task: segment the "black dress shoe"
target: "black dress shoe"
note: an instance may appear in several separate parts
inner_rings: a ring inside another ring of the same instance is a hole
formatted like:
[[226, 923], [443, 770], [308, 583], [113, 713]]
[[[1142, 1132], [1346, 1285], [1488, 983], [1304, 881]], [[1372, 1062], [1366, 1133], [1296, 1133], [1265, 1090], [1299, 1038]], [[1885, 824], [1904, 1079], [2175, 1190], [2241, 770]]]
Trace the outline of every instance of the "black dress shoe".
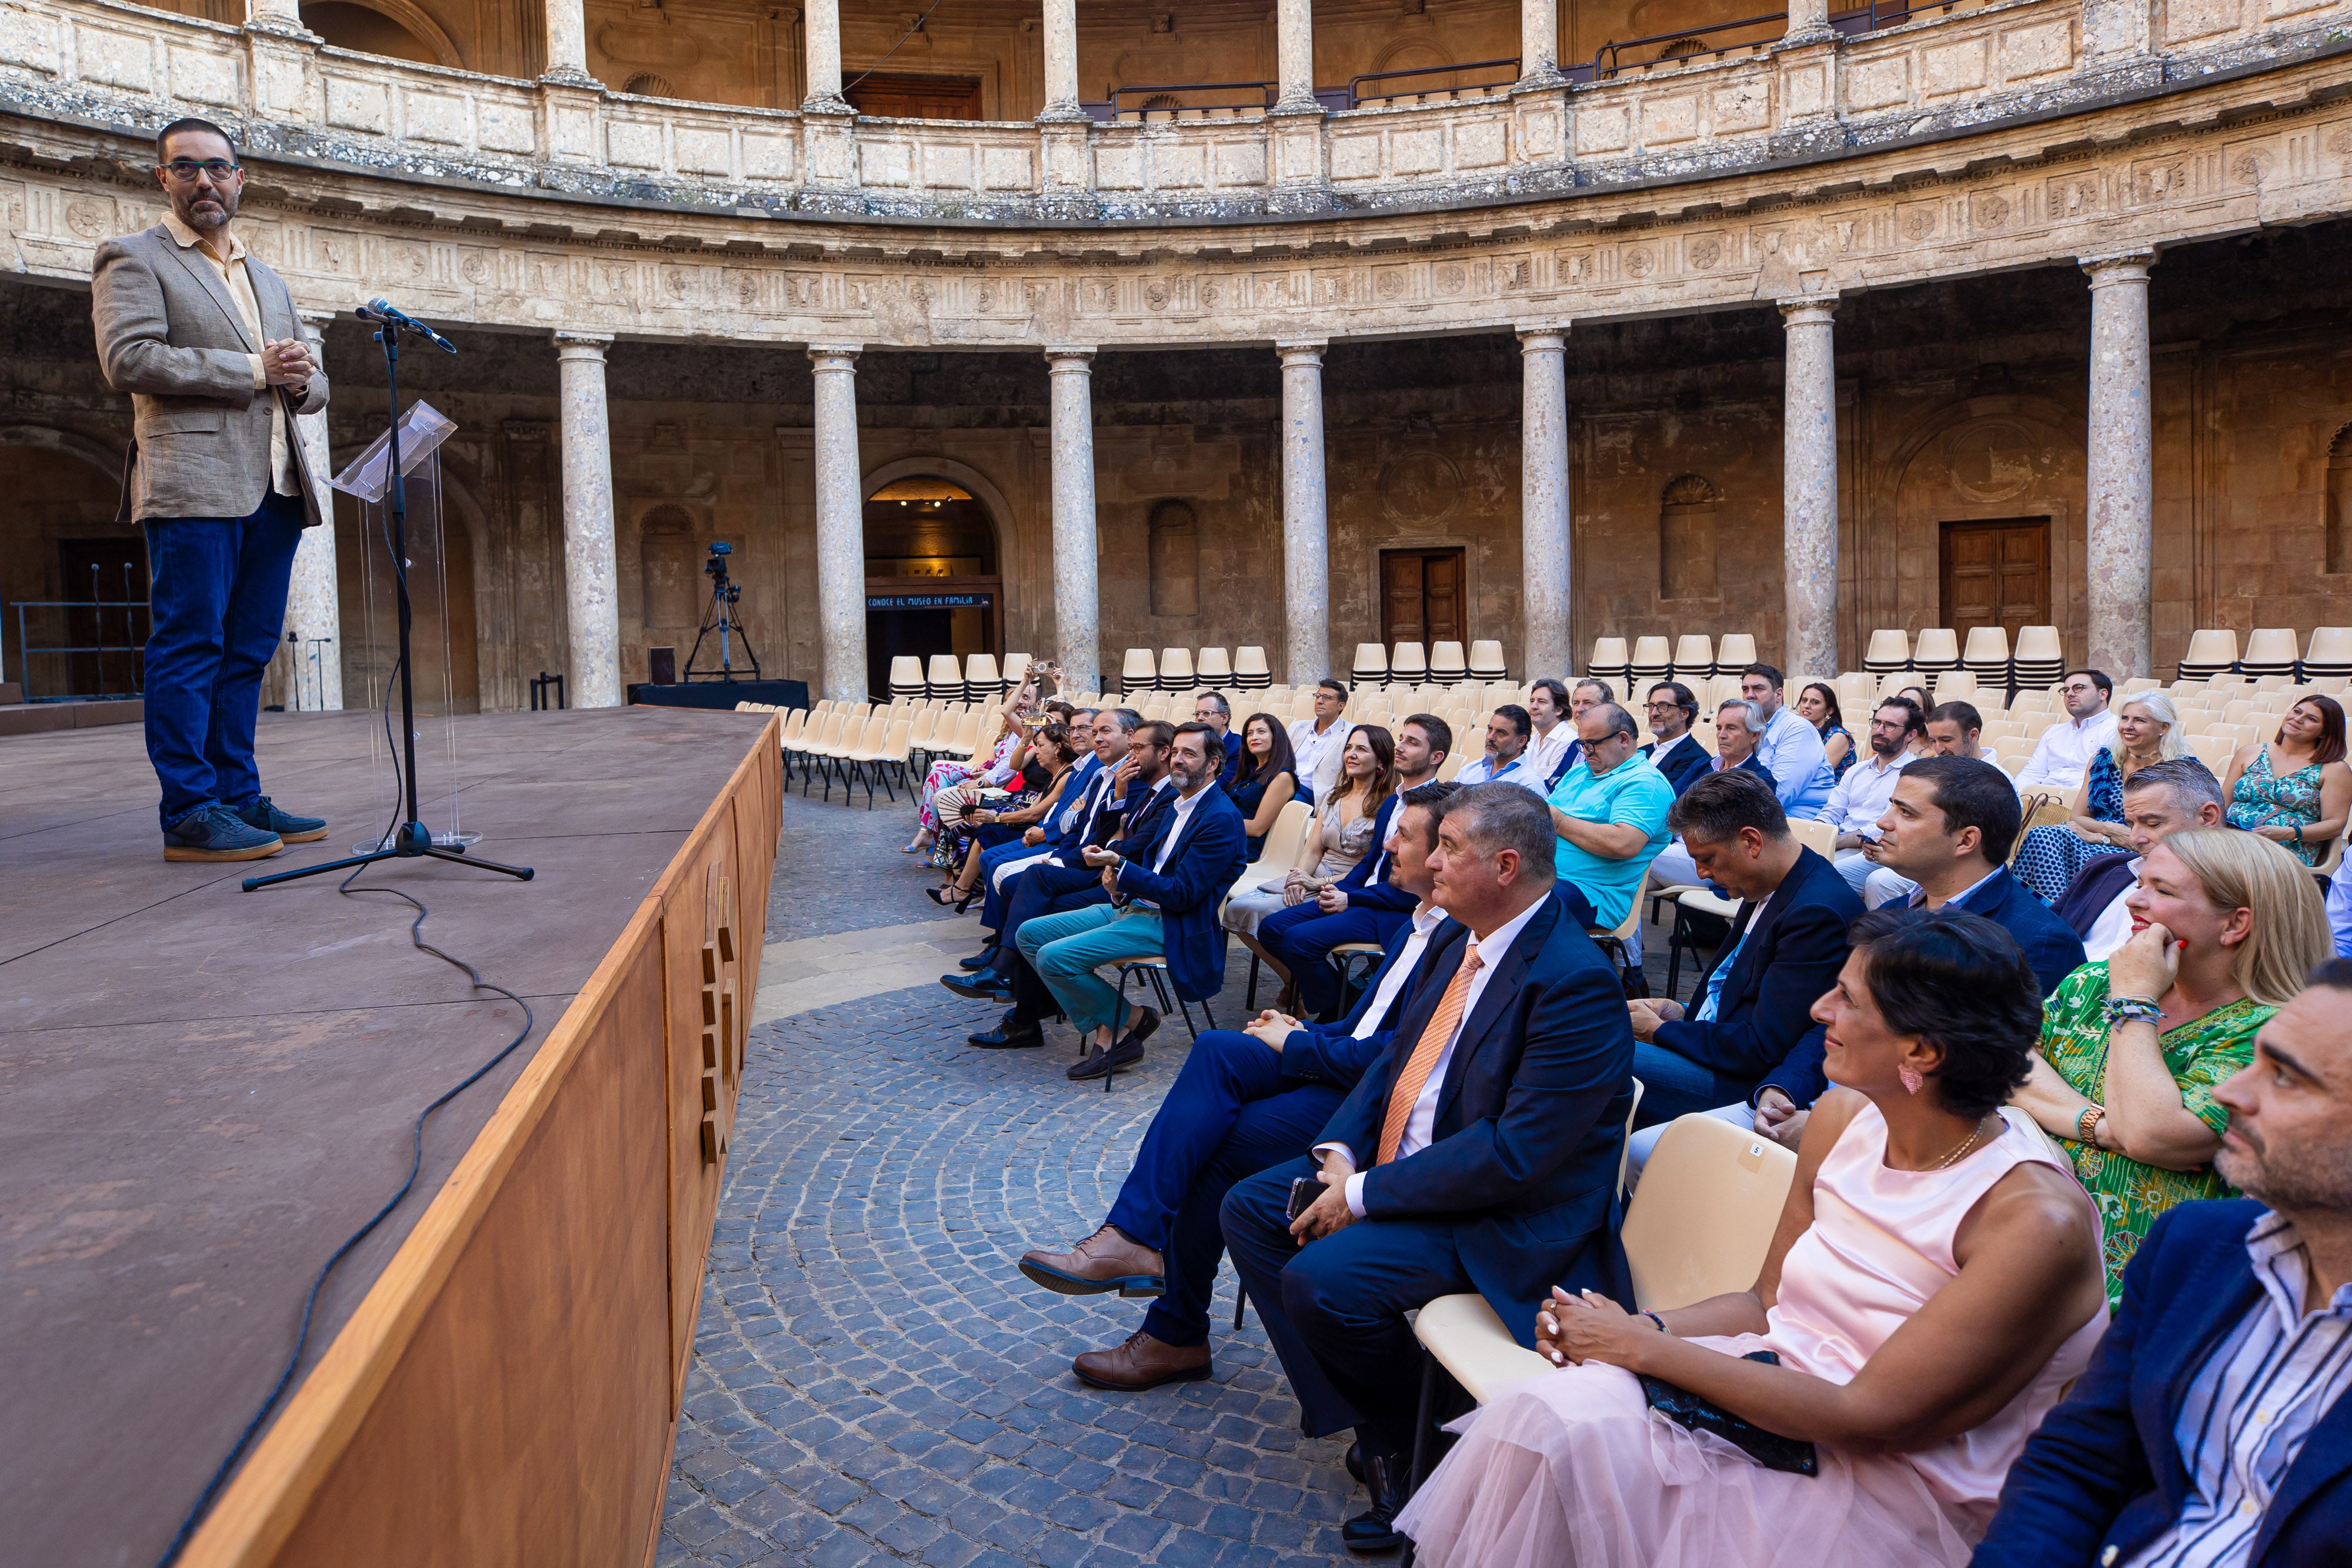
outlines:
[[1095, 1050], [1086, 1060], [1075, 1064], [1067, 1070], [1066, 1076], [1073, 1081], [1084, 1081], [1097, 1078], [1140, 1061], [1145, 1054], [1144, 1042], [1131, 1031], [1110, 1048]]
[[940, 983], [955, 995], [971, 999], [1009, 1003], [1013, 998], [1011, 981], [992, 970], [967, 977], [960, 973], [941, 976]]
[[1154, 1009], [1147, 1006], [1140, 1008], [1139, 1020], [1126, 1035], [1114, 1042], [1113, 1051], [1130, 1043], [1139, 1048], [1157, 1030], [1161, 1016]]
[[967, 1044], [979, 1049], [1012, 1049], [1042, 1047], [1044, 1040], [1040, 1026], [1036, 1022], [1015, 1020], [1009, 1013], [995, 1030], [968, 1036]]
[[998, 948], [993, 945], [976, 955], [959, 960], [960, 968], [968, 971], [975, 971], [989, 967], [993, 965], [998, 954]]
[[1393, 1521], [1409, 1499], [1410, 1458], [1404, 1455], [1382, 1455], [1367, 1452], [1362, 1457], [1370, 1505], [1366, 1511], [1348, 1520], [1342, 1527], [1342, 1542], [1349, 1551], [1365, 1552], [1391, 1551], [1403, 1544], [1405, 1538], [1394, 1529]]
[[1367, 1479], [1363, 1462], [1363, 1453], [1360, 1438], [1351, 1442], [1344, 1456], [1344, 1463], [1349, 1474], [1360, 1484], [1364, 1484]]

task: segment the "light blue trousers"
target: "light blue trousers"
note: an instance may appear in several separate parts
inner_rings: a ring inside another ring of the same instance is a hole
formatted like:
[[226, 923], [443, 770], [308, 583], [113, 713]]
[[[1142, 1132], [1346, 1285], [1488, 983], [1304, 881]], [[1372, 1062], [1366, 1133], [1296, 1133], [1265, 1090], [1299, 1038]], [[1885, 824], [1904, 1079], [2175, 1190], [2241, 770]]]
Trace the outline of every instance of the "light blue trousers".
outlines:
[[1096, 968], [1120, 959], [1158, 956], [1164, 952], [1162, 924], [1159, 911], [1132, 906], [1122, 911], [1108, 904], [1097, 904], [1030, 919], [1022, 925], [1015, 941], [1024, 956], [1058, 1002], [1071, 1025], [1083, 1033], [1100, 1028], [1117, 1029], [1124, 1013], [1117, 987], [1097, 977]]

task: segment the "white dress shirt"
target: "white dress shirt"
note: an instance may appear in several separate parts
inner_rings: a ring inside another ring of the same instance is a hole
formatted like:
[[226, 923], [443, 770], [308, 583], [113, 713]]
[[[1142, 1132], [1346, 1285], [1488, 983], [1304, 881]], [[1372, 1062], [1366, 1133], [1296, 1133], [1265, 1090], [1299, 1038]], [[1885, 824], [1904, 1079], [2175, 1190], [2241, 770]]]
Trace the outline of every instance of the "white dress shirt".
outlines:
[[1343, 715], [1334, 719], [1328, 728], [1318, 733], [1313, 716], [1293, 721], [1288, 732], [1294, 754], [1294, 776], [1314, 790], [1314, 804], [1319, 809], [1332, 791], [1340, 775], [1345, 742], [1351, 728]]
[[1818, 819], [1839, 834], [1854, 833], [1873, 841], [1879, 837], [1877, 824], [1886, 811], [1901, 771], [1914, 759], [1907, 751], [1900, 751], [1893, 758], [1882, 760], [1873, 751], [1857, 759], [1834, 787]]
[[1171, 808], [1171, 821], [1151, 868], [1155, 874], [1162, 873], [1188, 824], [1191, 817], [1214, 783], [1212, 779], [1188, 796], [1180, 796]]
[[1395, 963], [1389, 967], [1352, 1033], [1352, 1037], [1362, 1040], [1377, 1031], [1424, 954], [1430, 936], [1446, 917], [1443, 910], [1426, 901], [1417, 907], [1411, 918], [1412, 934]]
[[[1547, 902], [1539, 898], [1478, 944], [1480, 965], [1469, 980], [1460, 1019], [1441, 1051], [1402, 1129], [1395, 1157], [1401, 1161], [1425, 1147], [1433, 1141], [1433, 1124], [1454, 1051], [1462, 1031], [1475, 1013], [1485, 988], [1535, 913]], [[1364, 1218], [1363, 1186], [1369, 1172], [1360, 1169], [1349, 1177], [1345, 1189], [1346, 1201], [1353, 1216]], [[1355, 1153], [1340, 1143], [1318, 1144], [1312, 1152], [1319, 1157], [1328, 1150], [1339, 1149], [1355, 1165]], [[1400, 1070], [1418, 1040], [1403, 1044], [1405, 1055], [1399, 1058]]]
[[[2127, 943], [2133, 933], [2133, 915], [2124, 901], [2137, 887], [2139, 856], [2131, 860], [2132, 876], [2099, 915], [2084, 938], [2086, 962], [2103, 962]], [[2336, 897], [2332, 890], [2328, 905], [2332, 928], [2336, 924]], [[2341, 889], [2352, 879], [2338, 877], [2333, 886]], [[2336, 941], [2340, 956], [2344, 945], [2340, 927]]]
[[1488, 782], [1516, 783], [1541, 797], [1547, 796], [1547, 774], [1535, 765], [1533, 750], [1531, 747], [1508, 764], [1497, 768], [1490, 756], [1483, 755], [1464, 768], [1454, 782], [1462, 786]]
[[1568, 750], [1579, 738], [1572, 721], [1563, 717], [1547, 737], [1538, 730], [1532, 731], [1530, 738], [1523, 755], [1540, 779], [1548, 780], [1559, 770], [1559, 766]]
[[2094, 753], [2113, 747], [2117, 737], [2116, 719], [2110, 709], [2084, 719], [2070, 719], [2055, 725], [2042, 734], [2026, 767], [2016, 776], [2015, 783], [2020, 792], [2036, 787], [2056, 789], [2073, 789], [2082, 783]]

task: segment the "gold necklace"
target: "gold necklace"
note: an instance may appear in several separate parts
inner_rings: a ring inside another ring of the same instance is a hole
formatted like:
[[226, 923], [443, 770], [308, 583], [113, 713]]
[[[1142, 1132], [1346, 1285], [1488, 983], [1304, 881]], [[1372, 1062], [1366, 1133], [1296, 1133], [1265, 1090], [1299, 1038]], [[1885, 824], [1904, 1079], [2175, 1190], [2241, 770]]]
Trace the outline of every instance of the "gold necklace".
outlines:
[[1941, 1170], [1950, 1167], [1975, 1145], [1983, 1133], [1983, 1120], [1981, 1117], [1966, 1140], [1940, 1161], [1933, 1169]]

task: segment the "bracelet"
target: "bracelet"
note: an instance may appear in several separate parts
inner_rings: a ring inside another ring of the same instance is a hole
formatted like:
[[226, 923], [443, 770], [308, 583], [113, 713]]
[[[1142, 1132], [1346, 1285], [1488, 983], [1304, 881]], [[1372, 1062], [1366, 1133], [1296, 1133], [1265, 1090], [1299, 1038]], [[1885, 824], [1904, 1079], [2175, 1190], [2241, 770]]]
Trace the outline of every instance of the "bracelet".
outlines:
[[2106, 1116], [2105, 1109], [2096, 1106], [2087, 1106], [2076, 1118], [2076, 1142], [2094, 1148], [2097, 1146], [2096, 1134], [2097, 1128]]
[[2305, 843], [2304, 826], [2300, 823], [2293, 824], [2294, 841], [2296, 845], [2300, 846]]
[[2127, 1021], [2142, 1021], [2154, 1024], [2160, 1020], [2163, 1012], [2158, 1000], [2147, 998], [2110, 996], [2105, 1005], [2105, 1019], [2111, 1029]]
[[1645, 1310], [1640, 1314], [1650, 1319], [1661, 1333], [1668, 1337], [1675, 1337], [1656, 1312]]

